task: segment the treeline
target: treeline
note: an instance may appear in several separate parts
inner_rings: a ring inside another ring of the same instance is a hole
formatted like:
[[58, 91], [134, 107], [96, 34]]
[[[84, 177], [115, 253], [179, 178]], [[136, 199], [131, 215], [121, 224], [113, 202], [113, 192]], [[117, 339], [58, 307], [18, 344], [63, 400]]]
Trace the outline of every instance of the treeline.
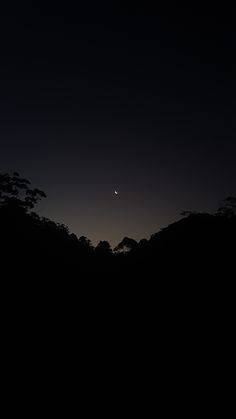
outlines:
[[209, 275], [211, 271], [227, 269], [233, 262], [235, 249], [236, 217], [236, 198], [230, 196], [224, 200], [215, 214], [187, 212], [182, 213], [182, 219], [164, 228], [160, 232], [153, 234], [149, 240], [145, 239], [138, 242], [131, 238], [126, 237], [112, 250], [110, 244], [106, 241], [100, 241], [95, 248], [89, 239], [83, 236], [79, 237], [69, 231], [64, 224], [57, 223], [47, 218], [38, 216], [34, 209], [39, 200], [47, 197], [43, 191], [31, 187], [31, 183], [14, 171], [13, 175], [5, 174], [0, 174], [0, 196], [1, 266], [9, 271], [13, 270], [22, 274], [32, 272], [32, 276], [38, 272], [42, 274], [50, 270], [52, 274], [58, 274], [95, 273], [118, 273], [132, 275], [149, 273], [149, 275], [158, 276], [160, 272], [169, 273], [173, 276], [181, 271], [183, 275], [205, 274]]

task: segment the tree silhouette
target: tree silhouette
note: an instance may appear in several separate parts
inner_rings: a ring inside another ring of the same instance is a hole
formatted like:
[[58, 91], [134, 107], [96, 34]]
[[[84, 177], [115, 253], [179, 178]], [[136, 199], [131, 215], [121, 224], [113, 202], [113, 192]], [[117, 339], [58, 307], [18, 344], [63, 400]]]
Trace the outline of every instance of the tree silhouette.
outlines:
[[115, 252], [128, 252], [133, 250], [136, 249], [138, 244], [137, 241], [131, 238], [127, 237], [125, 237], [114, 249]]
[[96, 254], [102, 256], [110, 255], [112, 252], [111, 246], [110, 245], [108, 241], [104, 240], [105, 241], [100, 241], [95, 249]]
[[77, 247], [78, 253], [79, 253], [85, 258], [89, 257], [93, 254], [94, 250], [94, 248], [91, 242], [91, 240], [86, 237], [82, 235], [83, 236], [80, 236], [77, 242]]
[[79, 237], [78, 241], [78, 245], [84, 248], [91, 249], [92, 247], [91, 240], [86, 237], [82, 235], [82, 236]]
[[224, 216], [228, 218], [230, 218], [236, 215], [236, 197], [230, 196], [228, 197], [222, 201], [221, 205], [217, 211], [216, 215]]
[[41, 199], [46, 197], [46, 194], [42, 191], [38, 189], [34, 189], [30, 188], [31, 184], [29, 180], [20, 177], [20, 175], [16, 172], [14, 172], [12, 177], [8, 174], [0, 174], [0, 207], [7, 207], [13, 209], [20, 209], [25, 212], [27, 212], [35, 207], [35, 206]]

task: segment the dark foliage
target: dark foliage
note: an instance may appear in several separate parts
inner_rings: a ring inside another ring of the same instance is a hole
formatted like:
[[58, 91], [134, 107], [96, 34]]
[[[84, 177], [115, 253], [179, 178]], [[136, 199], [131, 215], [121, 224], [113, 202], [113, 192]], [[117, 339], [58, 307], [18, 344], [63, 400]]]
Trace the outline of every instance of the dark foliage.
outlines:
[[77, 277], [77, 275], [104, 273], [133, 276], [142, 275], [157, 279], [165, 275], [170, 275], [177, 280], [177, 276], [189, 277], [197, 275], [201, 278], [205, 275], [212, 277], [216, 271], [222, 273], [232, 266], [235, 248], [236, 218], [236, 200], [233, 196], [225, 199], [216, 214], [185, 212], [183, 218], [152, 235], [149, 240], [143, 239], [138, 243], [133, 239], [126, 237], [116, 246], [113, 253], [109, 243], [105, 241], [100, 241], [95, 249], [90, 240], [82, 235], [79, 239], [75, 234], [71, 234], [66, 226], [52, 221], [44, 217], [39, 217], [33, 210], [38, 201], [46, 196], [44, 192], [38, 189], [32, 189], [28, 180], [20, 177], [18, 173], [13, 173], [12, 177], [8, 174], [0, 175], [0, 222], [2, 267], [11, 272], [16, 270], [19, 274], [36, 273], [43, 275], [50, 271], [54, 277], [62, 274]]
[[125, 237], [114, 249], [115, 252], [126, 252], [133, 251], [137, 248], [138, 244], [137, 241], [131, 238], [127, 237]]
[[[10, 361], [7, 365], [7, 376], [9, 376], [9, 364], [14, 371], [9, 379], [18, 374], [21, 381], [26, 372], [26, 365], [37, 380], [41, 373], [43, 383], [50, 372], [60, 384], [64, 373], [61, 367], [81, 373], [83, 364], [85, 369], [82, 379], [85, 384], [92, 379], [101, 386], [101, 376], [110, 383], [110, 376], [115, 374], [117, 385], [124, 382], [124, 377], [132, 377], [135, 391], [141, 380], [150, 384], [147, 388], [148, 393], [153, 392], [153, 370], [158, 375], [161, 387], [168, 388], [170, 378], [175, 388], [179, 388], [182, 379], [189, 386], [190, 379], [194, 381], [196, 386], [208, 375], [218, 384], [220, 372], [219, 360], [222, 355], [222, 347], [232, 333], [233, 328], [230, 324], [232, 304], [230, 297], [234, 298], [236, 215], [232, 212], [221, 211], [215, 215], [191, 213], [155, 234], [149, 240], [143, 239], [138, 243], [126, 237], [116, 248], [127, 251], [113, 253], [107, 241], [100, 241], [95, 250], [89, 239], [71, 234], [66, 226], [38, 216], [32, 210], [38, 199], [45, 196], [40, 190], [29, 194], [29, 182], [5, 175], [0, 177], [0, 244], [1, 282], [4, 346]], [[208, 379], [206, 393], [209, 399]], [[24, 194], [20, 195], [22, 185]]]

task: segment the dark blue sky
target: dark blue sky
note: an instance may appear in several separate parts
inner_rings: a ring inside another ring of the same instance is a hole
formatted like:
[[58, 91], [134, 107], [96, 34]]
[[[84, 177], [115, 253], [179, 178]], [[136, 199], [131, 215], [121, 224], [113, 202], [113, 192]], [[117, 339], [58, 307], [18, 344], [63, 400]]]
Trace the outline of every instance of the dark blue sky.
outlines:
[[[18, 170], [21, 175], [30, 179], [33, 185], [44, 190], [49, 197], [39, 207], [40, 213], [68, 225], [78, 236], [85, 235], [95, 243], [101, 239], [108, 239], [113, 246], [126, 235], [139, 239], [147, 237], [178, 217], [181, 210], [215, 210], [221, 199], [236, 192], [236, 153], [233, 87], [233, 59], [235, 48], [232, 30], [233, 22], [232, 14], [226, 17], [215, 12], [191, 8], [151, 11], [140, 9], [129, 11], [122, 9], [97, 11], [60, 9], [56, 12], [37, 7], [26, 11], [14, 10], [2, 15], [1, 30], [0, 109], [0, 172]], [[120, 196], [113, 196], [116, 188]]]

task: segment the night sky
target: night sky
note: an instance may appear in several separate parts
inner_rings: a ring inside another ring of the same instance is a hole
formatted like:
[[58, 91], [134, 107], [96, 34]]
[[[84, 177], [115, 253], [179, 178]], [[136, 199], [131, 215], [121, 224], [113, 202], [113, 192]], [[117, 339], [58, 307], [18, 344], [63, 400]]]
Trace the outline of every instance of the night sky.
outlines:
[[0, 172], [17, 172], [31, 180], [33, 186], [44, 190], [48, 196], [38, 207], [39, 214], [66, 224], [77, 236], [85, 235], [95, 244], [100, 240], [108, 240], [114, 247], [125, 235], [140, 240], [179, 218], [182, 210], [215, 211], [221, 200], [236, 193], [236, 153], [234, 103], [232, 96], [234, 44], [232, 31], [233, 19], [207, 10], [174, 7], [170, 10], [148, 11], [139, 7], [135, 10], [116, 9], [94, 10], [62, 9], [52, 10], [36, 7], [31, 9], [6, 11], [1, 14], [0, 45], [1, 49], [0, 82]]

